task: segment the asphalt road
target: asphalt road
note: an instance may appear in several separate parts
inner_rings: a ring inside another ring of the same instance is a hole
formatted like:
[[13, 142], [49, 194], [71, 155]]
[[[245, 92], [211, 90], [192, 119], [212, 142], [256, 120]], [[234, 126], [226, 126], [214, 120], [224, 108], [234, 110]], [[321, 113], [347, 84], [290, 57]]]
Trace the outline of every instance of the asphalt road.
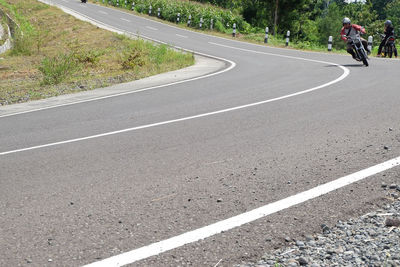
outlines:
[[[228, 60], [225, 67], [236, 67], [218, 75], [143, 92], [0, 118], [0, 266], [78, 266], [91, 263], [199, 228], [265, 205], [355, 172], [400, 156], [400, 80], [398, 60], [370, 59], [370, 68], [363, 67], [348, 56], [306, 52], [253, 45], [191, 32], [104, 7], [72, 1], [55, 0], [54, 2], [119, 30], [135, 33], [190, 50]], [[284, 245], [285, 236], [293, 238], [320, 230], [320, 223], [332, 224], [364, 212], [382, 202], [381, 182], [400, 183], [400, 168], [395, 167], [333, 192], [236, 228], [134, 263], [138, 266], [215, 266], [227, 266], [261, 257], [263, 251]], [[19, 150], [58, 142], [65, 143], [23, 151]], [[125, 129], [131, 130], [103, 136], [95, 136]], [[333, 84], [316, 88], [336, 80]]]

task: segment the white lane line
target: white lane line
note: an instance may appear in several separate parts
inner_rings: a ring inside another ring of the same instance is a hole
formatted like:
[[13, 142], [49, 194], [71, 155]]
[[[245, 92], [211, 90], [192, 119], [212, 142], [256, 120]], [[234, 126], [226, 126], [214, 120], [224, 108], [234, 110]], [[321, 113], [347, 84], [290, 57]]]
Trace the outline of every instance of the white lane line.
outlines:
[[210, 44], [222, 47], [238, 50], [246, 52], [260, 54], [272, 56], [287, 58], [292, 59], [300, 59], [306, 61], [320, 63], [332, 65], [334, 65], [343, 69], [347, 69], [348, 73], [349, 71], [350, 70], [341, 65], [329, 62], [322, 61], [304, 58], [300, 57], [292, 56], [285, 55], [272, 53], [259, 51], [248, 49], [231, 46], [217, 43], [211, 42], [207, 42]]
[[131, 21], [127, 19], [123, 18], [119, 18], [122, 20], [130, 23]]
[[[341, 76], [334, 80], [318, 86], [309, 89], [286, 95], [279, 97], [248, 104], [229, 108], [201, 114], [170, 120], [134, 127], [100, 134], [79, 138], [62, 141], [58, 142], [35, 146], [25, 148], [2, 152], [0, 152], [0, 156], [21, 152], [43, 148], [60, 145], [83, 141], [102, 137], [124, 133], [158, 126], [191, 120], [215, 115], [234, 111], [248, 108], [281, 100], [312, 92], [326, 87], [336, 83], [342, 80], [347, 77], [349, 73], [348, 69], [344, 67], [334, 63], [322, 62], [328, 64], [340, 67], [343, 71], [343, 74]], [[321, 61], [315, 61], [320, 63]]]
[[156, 31], [159, 29], [149, 26], [146, 26], [146, 28]]
[[108, 13], [104, 11], [101, 10], [97, 12], [103, 14], [105, 15], [108, 15]]
[[85, 267], [98, 267], [121, 266], [145, 259], [182, 246], [191, 243], [195, 242], [248, 223], [305, 202], [369, 177], [376, 174], [400, 165], [400, 156], [393, 159], [332, 181], [278, 201], [266, 205], [261, 207], [218, 222], [168, 239], [118, 255], [90, 264]]
[[183, 35], [177, 34], [175, 35], [182, 38], [188, 38], [188, 37]]

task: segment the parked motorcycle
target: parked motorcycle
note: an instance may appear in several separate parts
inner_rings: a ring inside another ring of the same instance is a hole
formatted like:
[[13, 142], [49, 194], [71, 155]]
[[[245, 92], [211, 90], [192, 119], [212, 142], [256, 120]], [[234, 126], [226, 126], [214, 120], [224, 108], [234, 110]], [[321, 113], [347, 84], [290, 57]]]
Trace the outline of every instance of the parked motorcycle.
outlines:
[[345, 36], [348, 40], [352, 46], [354, 51], [356, 54], [356, 59], [360, 61], [362, 61], [365, 66], [369, 66], [367, 53], [362, 43], [361, 38], [359, 34], [358, 34], [353, 38], [349, 36]]
[[[383, 53], [383, 57], [389, 56], [387, 57], [392, 58], [392, 56], [396, 48], [395, 47], [395, 36], [392, 35], [388, 37], [384, 45]], [[385, 37], [385, 35], [381, 34], [382, 41]]]

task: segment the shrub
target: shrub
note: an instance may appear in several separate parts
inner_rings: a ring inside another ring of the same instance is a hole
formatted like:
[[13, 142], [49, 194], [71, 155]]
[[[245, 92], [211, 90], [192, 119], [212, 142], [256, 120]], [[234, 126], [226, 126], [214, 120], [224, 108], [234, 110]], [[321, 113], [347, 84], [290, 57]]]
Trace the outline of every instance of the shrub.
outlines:
[[63, 54], [53, 57], [45, 57], [42, 61], [38, 69], [43, 75], [42, 84], [47, 85], [53, 85], [61, 83], [63, 81], [82, 68], [81, 67], [80, 63], [74, 58], [73, 54]]
[[123, 69], [132, 69], [134, 70], [145, 65], [146, 63], [145, 56], [146, 58], [146, 56], [143, 50], [139, 48], [135, 48], [130, 51], [131, 52], [126, 52], [122, 61], [122, 65]]

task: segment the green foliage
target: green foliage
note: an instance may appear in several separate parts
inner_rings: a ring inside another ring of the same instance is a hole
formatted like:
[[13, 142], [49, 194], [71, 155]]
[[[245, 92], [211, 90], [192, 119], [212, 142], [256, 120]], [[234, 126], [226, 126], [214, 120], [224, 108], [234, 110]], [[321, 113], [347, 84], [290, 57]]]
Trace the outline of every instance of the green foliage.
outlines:
[[18, 30], [14, 33], [13, 40], [13, 45], [11, 50], [10, 55], [15, 56], [23, 55], [24, 56], [29, 56], [33, 54], [34, 46], [34, 44], [33, 39], [31, 34], [23, 34], [23, 32], [19, 30]]
[[73, 54], [62, 54], [54, 57], [45, 57], [42, 61], [38, 69], [43, 75], [42, 85], [53, 85], [58, 84], [65, 80], [82, 68], [80, 63], [75, 59]]
[[[192, 18], [191, 23], [191, 27], [199, 28], [200, 19], [203, 18], [203, 22], [202, 29], [210, 29], [211, 23], [211, 19], [213, 20], [214, 28], [215, 30], [225, 32], [225, 27], [232, 29], [233, 22], [237, 24], [237, 30], [245, 33], [250, 32], [252, 28], [248, 22], [246, 22], [240, 14], [208, 4], [202, 4], [191, 1], [169, 0], [135, 0], [135, 11], [140, 13], [149, 14], [150, 4], [152, 7], [152, 16], [156, 16], [159, 7], [161, 10], [161, 18], [168, 21], [176, 23], [178, 14], [180, 12], [180, 19], [179, 23], [186, 24], [190, 14]], [[119, 6], [124, 8], [131, 9], [133, 0], [127, 0], [127, 6], [124, 5], [124, 1], [120, 1]], [[117, 0], [111, 0], [111, 4], [115, 6], [117, 5]], [[216, 23], [220, 23], [218, 27], [215, 27]], [[220, 28], [221, 24], [225, 26]]]
[[387, 15], [387, 19], [390, 19], [394, 25], [397, 30], [397, 34], [399, 34], [400, 30], [400, 0], [395, 0], [391, 2], [385, 7], [385, 11]]
[[99, 61], [101, 56], [102, 56], [106, 53], [102, 50], [96, 50], [90, 49], [92, 50], [82, 50], [74, 53], [73, 56], [79, 63], [86, 64], [96, 65]]

